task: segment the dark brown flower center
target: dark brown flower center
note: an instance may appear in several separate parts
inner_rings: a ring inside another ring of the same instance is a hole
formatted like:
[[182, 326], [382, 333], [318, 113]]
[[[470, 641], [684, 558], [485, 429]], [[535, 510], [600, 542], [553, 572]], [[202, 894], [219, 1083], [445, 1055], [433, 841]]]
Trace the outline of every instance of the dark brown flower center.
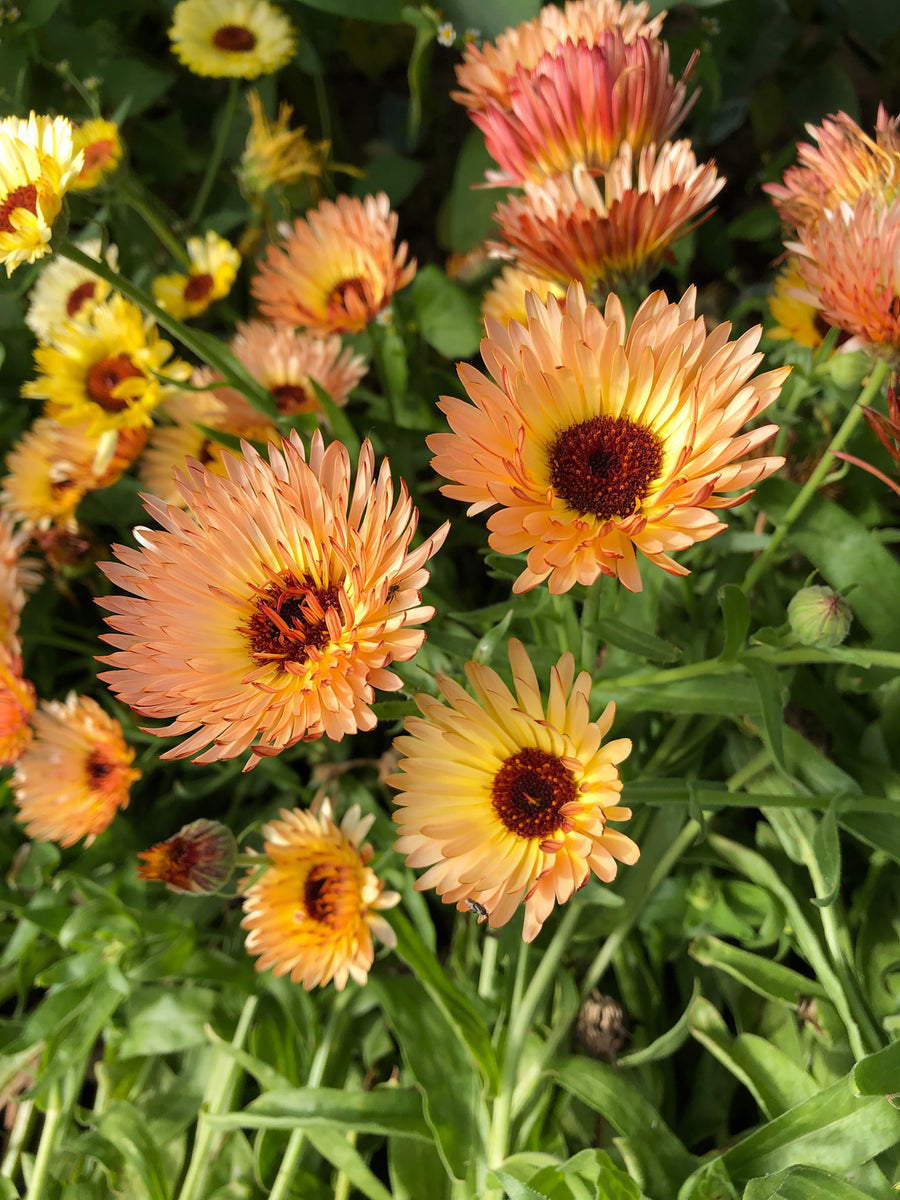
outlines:
[[200, 302], [208, 296], [213, 286], [213, 279], [211, 275], [204, 273], [197, 273], [189, 276], [183, 292], [184, 299], [189, 302]]
[[248, 636], [253, 657], [260, 661], [304, 663], [315, 652], [321, 650], [332, 641], [325, 616], [329, 609], [340, 610], [340, 589], [335, 586], [320, 588], [287, 572], [259, 592], [256, 609], [244, 631]]
[[79, 178], [86, 176], [97, 168], [101, 168], [113, 158], [114, 144], [111, 139], [100, 139], [83, 148], [84, 159], [82, 168], [79, 174]]
[[23, 208], [36, 215], [37, 203], [37, 187], [33, 184], [28, 184], [19, 187], [8, 193], [0, 206], [0, 232], [14, 232], [10, 220], [10, 216], [15, 209]]
[[253, 50], [257, 44], [257, 39], [253, 32], [244, 26], [231, 24], [218, 28], [212, 38], [213, 43], [217, 48], [226, 52], [248, 52]]
[[314, 865], [307, 876], [304, 888], [304, 906], [310, 918], [321, 923], [337, 928], [342, 927], [345, 923], [345, 913], [352, 883], [352, 873], [348, 865], [336, 863]]
[[71, 292], [68, 298], [66, 306], [66, 314], [71, 317], [75, 315], [86, 301], [90, 300], [95, 295], [96, 285], [93, 281], [85, 281]]
[[312, 410], [316, 407], [314, 398], [301, 384], [289, 384], [285, 383], [272, 388], [271, 392], [275, 399], [279, 412], [283, 415], [291, 415]]
[[143, 377], [143, 373], [135, 366], [127, 355], [121, 354], [102, 359], [92, 365], [88, 371], [86, 384], [88, 393], [91, 399], [107, 412], [120, 412], [128, 407], [128, 399], [113, 395], [115, 388], [126, 379]]
[[348, 299], [354, 298], [355, 302], [354, 307], [368, 307], [365, 284], [361, 277], [356, 276], [340, 281], [332, 287], [326, 299], [326, 308], [337, 306], [349, 310]]
[[105, 756], [101, 750], [95, 749], [89, 756], [86, 766], [89, 785], [93, 791], [106, 792], [117, 785], [116, 777], [111, 780], [111, 776], [115, 777], [117, 770], [117, 763]]
[[491, 791], [494, 810], [506, 828], [512, 833], [524, 839], [546, 839], [560, 831], [566, 831], [572, 827], [572, 821], [560, 813], [562, 807], [576, 799], [577, 787], [571, 772], [558, 757], [536, 748], [523, 748], [507, 758], [494, 777]]
[[579, 515], [593, 514], [601, 521], [633, 515], [660, 472], [663, 460], [663, 443], [657, 434], [625, 417], [602, 415], [561, 430], [549, 450], [550, 481], [557, 494]]

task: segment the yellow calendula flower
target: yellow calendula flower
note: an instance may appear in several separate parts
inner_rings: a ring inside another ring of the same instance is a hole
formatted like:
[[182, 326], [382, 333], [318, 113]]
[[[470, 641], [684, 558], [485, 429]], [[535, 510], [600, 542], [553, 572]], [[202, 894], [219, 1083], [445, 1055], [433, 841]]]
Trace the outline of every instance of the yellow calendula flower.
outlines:
[[81, 168], [83, 159], [74, 147], [71, 124], [66, 118], [39, 116], [32, 112], [27, 119], [8, 117], [0, 122], [0, 260], [5, 264], [8, 276], [20, 264], [33, 262], [49, 252], [53, 225], [60, 213], [65, 192], [71, 187]]
[[533, 291], [543, 301], [551, 294], [563, 298], [566, 288], [557, 281], [535, 273], [515, 263], [504, 267], [502, 272], [493, 282], [482, 302], [481, 309], [483, 317], [491, 317], [506, 325], [513, 319], [523, 323], [527, 320], [525, 304], [526, 293]]
[[74, 128], [73, 139], [76, 152], [83, 152], [83, 162], [80, 172], [71, 185], [73, 190], [86, 190], [94, 188], [104, 179], [115, 171], [121, 159], [123, 151], [118, 127], [114, 122], [99, 118], [86, 121]]
[[781, 340], [794, 340], [797, 344], [814, 349], [821, 345], [828, 327], [816, 306], [800, 298], [800, 294], [806, 291], [806, 286], [799, 270], [796, 256], [791, 256], [775, 277], [771, 294], [766, 299], [772, 317], [777, 324], [766, 331], [770, 337]]
[[169, 33], [174, 53], [189, 70], [201, 76], [252, 79], [274, 72], [290, 61], [295, 51], [296, 36], [291, 23], [278, 8], [264, 0], [181, 0], [175, 8]]
[[[88, 320], [95, 306], [107, 298], [111, 289], [107, 282], [80, 265], [62, 257], [57, 257], [48, 262], [42, 270], [32, 290], [25, 321], [40, 343], [53, 342], [54, 332], [69, 322]], [[99, 262], [101, 258], [101, 240], [97, 238], [79, 242], [78, 247], [86, 254]], [[111, 268], [117, 269], [117, 247], [110, 245], [103, 256]]]
[[239, 182], [243, 193], [250, 198], [259, 197], [271, 188], [293, 186], [304, 180], [318, 181], [322, 176], [330, 147], [330, 141], [310, 142], [305, 135], [305, 128], [290, 129], [290, 120], [293, 110], [285, 101], [281, 103], [277, 120], [270, 120], [264, 112], [258, 92], [254, 88], [246, 95], [252, 122], [238, 174]]
[[0, 767], [10, 766], [21, 757], [33, 736], [31, 722], [35, 705], [35, 691], [33, 685], [22, 676], [22, 661], [18, 653], [13, 653], [4, 645], [0, 645]]
[[152, 291], [157, 303], [179, 320], [189, 319], [205, 311], [214, 301], [227, 295], [231, 289], [242, 261], [238, 252], [228, 241], [212, 231], [208, 231], [204, 238], [196, 237], [188, 239], [187, 250], [191, 265], [189, 274], [178, 273], [159, 276], [153, 280]]
[[151, 413], [167, 393], [165, 386], [157, 377], [158, 373], [182, 382], [189, 376], [190, 368], [178, 360], [170, 361], [172, 345], [160, 338], [154, 322], [143, 317], [140, 309], [116, 293], [107, 303], [96, 306], [88, 323], [68, 325], [57, 334], [54, 346], [40, 346], [34, 351], [38, 377], [22, 386], [22, 396], [47, 400], [47, 414], [63, 424], [87, 423], [89, 436], [98, 436], [115, 430], [151, 425]]

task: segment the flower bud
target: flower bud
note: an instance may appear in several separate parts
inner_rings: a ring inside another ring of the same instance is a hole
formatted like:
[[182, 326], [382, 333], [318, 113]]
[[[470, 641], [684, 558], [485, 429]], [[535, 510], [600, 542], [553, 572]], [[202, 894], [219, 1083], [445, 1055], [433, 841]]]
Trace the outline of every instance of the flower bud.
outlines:
[[139, 852], [138, 857], [144, 861], [138, 866], [138, 878], [162, 882], [172, 891], [188, 894], [212, 894], [218, 892], [227, 884], [234, 870], [237, 852], [237, 846], [233, 835], [227, 827], [216, 821], [200, 819], [185, 826], [173, 836], [147, 850]]
[[802, 589], [790, 601], [787, 612], [791, 632], [805, 645], [827, 647], [837, 646], [845, 640], [852, 622], [852, 613], [848, 604], [840, 594], [827, 586], [811, 586]]

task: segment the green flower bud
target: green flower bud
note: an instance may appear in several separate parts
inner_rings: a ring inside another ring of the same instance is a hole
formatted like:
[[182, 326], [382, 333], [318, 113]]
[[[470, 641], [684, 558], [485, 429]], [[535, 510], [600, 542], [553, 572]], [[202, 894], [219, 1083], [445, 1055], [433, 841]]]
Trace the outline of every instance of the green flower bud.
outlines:
[[848, 634], [852, 621], [851, 608], [840, 594], [827, 586], [811, 586], [802, 589], [790, 601], [787, 612], [791, 632], [805, 645], [824, 647], [833, 647], [842, 643]]

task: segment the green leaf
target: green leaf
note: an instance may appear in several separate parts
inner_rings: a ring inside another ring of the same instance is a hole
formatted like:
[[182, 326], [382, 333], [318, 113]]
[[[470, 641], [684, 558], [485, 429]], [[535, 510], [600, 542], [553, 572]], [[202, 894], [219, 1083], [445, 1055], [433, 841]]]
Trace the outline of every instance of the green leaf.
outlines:
[[839, 895], [841, 872], [841, 854], [834, 803], [832, 803], [817, 823], [812, 839], [811, 848], [820, 869], [824, 885], [831, 889], [825, 896], [813, 898], [812, 903], [820, 907], [830, 907]]
[[726, 584], [719, 591], [719, 602], [722, 609], [724, 632], [724, 645], [719, 657], [721, 661], [735, 661], [744, 646], [750, 625], [750, 612], [749, 603], [743, 590], [737, 584]]
[[[882, 851], [900, 864], [900, 825], [895, 816], [878, 815], [861, 812], [841, 814], [840, 826], [874, 849]], [[860, 803], [854, 799], [854, 807]]]
[[449, 1200], [451, 1184], [433, 1142], [408, 1139], [392, 1138], [387, 1145], [390, 1181], [394, 1200], [420, 1200], [427, 1195], [428, 1200]]
[[691, 1012], [700, 994], [700, 981], [695, 979], [691, 999], [678, 1021], [667, 1031], [648, 1045], [625, 1055], [617, 1059], [617, 1065], [620, 1069], [645, 1065], [669, 1057], [683, 1045], [690, 1035], [689, 1021]]
[[734, 1187], [727, 1169], [720, 1158], [716, 1158], [705, 1164], [683, 1184], [678, 1193], [677, 1200], [739, 1200], [737, 1192]]
[[545, 1193], [537, 1191], [516, 1179], [504, 1171], [496, 1170], [492, 1172], [503, 1187], [506, 1195], [511, 1200], [549, 1200]]
[[595, 627], [600, 640], [650, 661], [660, 663], [670, 663], [678, 660], [681, 656], [681, 649], [669, 642], [655, 636], [636, 626], [630, 625], [613, 618], [599, 618]]
[[304, 5], [332, 15], [389, 24], [400, 23], [403, 15], [403, 0], [301, 0]]
[[352, 1185], [370, 1200], [392, 1200], [391, 1194], [369, 1168], [359, 1152], [346, 1136], [332, 1130], [310, 1129], [305, 1132], [310, 1142], [321, 1155], [343, 1174]]
[[[663, 1121], [657, 1110], [622, 1076], [604, 1063], [574, 1057], [562, 1060], [553, 1072], [561, 1086], [608, 1120], [624, 1138], [628, 1139], [641, 1175], [639, 1182], [644, 1190], [653, 1196], [670, 1197], [677, 1188], [696, 1168], [696, 1162]], [[647, 1130], [653, 1130], [652, 1138], [648, 1138]]]
[[118, 1056], [122, 1058], [141, 1055], [151, 1055], [171, 1053], [207, 1043], [205, 1027], [211, 1018], [216, 1001], [216, 993], [209, 989], [182, 987], [176, 990], [169, 987], [144, 987], [128, 1001], [125, 1011], [125, 1030], [117, 1046]]
[[870, 1194], [860, 1191], [847, 1182], [813, 1166], [800, 1166], [790, 1168], [749, 1182], [745, 1190], [743, 1200], [870, 1200]]
[[900, 1091], [900, 1040], [896, 1040], [883, 1049], [860, 1060], [853, 1069], [852, 1078], [855, 1091], [861, 1095], [896, 1096]]
[[435, 265], [429, 264], [418, 271], [413, 284], [413, 299], [422, 335], [431, 346], [447, 359], [468, 358], [477, 353], [484, 331], [478, 301], [450, 279]]
[[221, 1129], [276, 1129], [315, 1128], [374, 1133], [383, 1136], [397, 1136], [430, 1139], [429, 1129], [423, 1118], [421, 1100], [417, 1090], [410, 1088], [384, 1087], [367, 1092], [318, 1087], [268, 1092], [250, 1103], [245, 1109], [219, 1115], [206, 1115], [205, 1120]]
[[749, 656], [744, 656], [742, 661], [756, 684], [758, 690], [763, 721], [763, 736], [776, 764], [785, 770], [783, 737], [783, 715], [784, 703], [777, 669], [771, 664]]
[[332, 398], [314, 378], [308, 376], [308, 381], [316, 397], [317, 401], [325, 414], [328, 426], [334, 437], [345, 445], [353, 463], [359, 460], [360, 442], [354, 426], [347, 417], [343, 409], [335, 404]]
[[452, 22], [458, 33], [464, 34], [467, 29], [477, 29], [480, 36], [485, 39], [492, 39], [509, 27], [517, 25], [538, 15], [541, 7], [541, 0], [491, 0], [489, 5], [482, 0], [442, 0], [441, 9], [446, 19]]
[[825, 997], [825, 990], [819, 982], [779, 963], [752, 953], [710, 935], [693, 940], [687, 952], [700, 964], [722, 970], [758, 994], [768, 999], [796, 1007], [803, 996]]
[[457, 161], [448, 202], [449, 210], [447, 215], [445, 240], [449, 242], [449, 249], [457, 253], [465, 253], [482, 243], [495, 228], [492, 216], [498, 203], [506, 197], [506, 190], [473, 186], [484, 182], [485, 171], [497, 166], [486, 150], [481, 130], [472, 128], [464, 141]]
[[144, 1190], [149, 1200], [169, 1200], [170, 1194], [166, 1170], [159, 1150], [148, 1130], [145, 1119], [133, 1105], [123, 1100], [112, 1100], [104, 1107], [96, 1126], [99, 1133], [115, 1146], [133, 1170], [133, 1176], [138, 1185]]

